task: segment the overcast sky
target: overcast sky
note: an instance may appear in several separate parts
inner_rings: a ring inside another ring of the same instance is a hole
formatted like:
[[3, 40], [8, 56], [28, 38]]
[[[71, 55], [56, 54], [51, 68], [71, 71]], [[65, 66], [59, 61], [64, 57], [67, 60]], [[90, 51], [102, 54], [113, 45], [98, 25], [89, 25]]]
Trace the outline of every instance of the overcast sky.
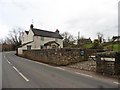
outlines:
[[77, 36], [78, 32], [80, 32], [80, 35], [85, 37], [87, 38], [91, 37], [92, 39], [97, 37], [96, 33], [99, 32], [103, 33], [105, 38], [107, 39], [107, 37], [111, 37], [118, 34], [118, 1], [120, 0], [0, 0], [0, 38], [4, 38], [12, 28], [17, 27], [15, 26], [20, 27], [26, 30], [29, 30], [29, 27], [32, 22], [32, 18], [33, 19], [34, 27], [37, 28], [52, 31], [56, 31], [54, 30], [59, 29], [60, 33], [67, 32], [71, 33], [72, 35]]

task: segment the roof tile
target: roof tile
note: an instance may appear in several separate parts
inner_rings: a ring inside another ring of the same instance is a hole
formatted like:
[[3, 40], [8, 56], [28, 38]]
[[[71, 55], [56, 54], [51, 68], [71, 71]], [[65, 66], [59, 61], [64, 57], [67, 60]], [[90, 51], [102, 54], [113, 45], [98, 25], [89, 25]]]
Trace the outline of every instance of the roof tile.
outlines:
[[35, 36], [38, 36], [49, 37], [62, 39], [64, 38], [58, 33], [50, 31], [43, 30], [34, 28], [32, 30]]

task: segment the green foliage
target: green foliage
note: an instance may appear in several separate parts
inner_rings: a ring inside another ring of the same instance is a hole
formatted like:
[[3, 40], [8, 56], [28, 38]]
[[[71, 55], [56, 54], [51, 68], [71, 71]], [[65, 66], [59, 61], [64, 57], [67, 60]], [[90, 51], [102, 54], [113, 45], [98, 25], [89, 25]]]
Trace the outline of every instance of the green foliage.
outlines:
[[120, 51], [120, 44], [112, 44], [112, 43], [108, 45], [103, 48], [106, 49], [114, 51]]
[[120, 44], [116, 44], [113, 46], [113, 50], [116, 51], [120, 51]]
[[87, 43], [89, 44], [85, 44], [84, 43], [83, 48], [89, 49], [93, 47], [93, 43]]
[[98, 39], [95, 39], [93, 43], [93, 44], [92, 48], [95, 49], [99, 49], [97, 48], [101, 49], [100, 43]]

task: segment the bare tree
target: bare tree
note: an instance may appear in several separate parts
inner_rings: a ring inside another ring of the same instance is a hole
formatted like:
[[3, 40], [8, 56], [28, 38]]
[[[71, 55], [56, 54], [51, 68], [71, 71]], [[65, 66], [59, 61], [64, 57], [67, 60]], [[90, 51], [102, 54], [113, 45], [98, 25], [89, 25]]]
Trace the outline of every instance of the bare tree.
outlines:
[[16, 27], [17, 28], [13, 28], [13, 30], [9, 32], [7, 39], [6, 37], [6, 42], [7, 44], [11, 44], [15, 46], [15, 48], [16, 50], [18, 46], [21, 45], [21, 38], [23, 34], [23, 29]]
[[62, 34], [63, 39], [63, 43], [65, 47], [69, 47], [69, 46], [74, 44], [75, 42], [75, 37], [74, 39], [73, 35], [69, 34], [71, 33], [65, 32]]
[[97, 34], [99, 42], [102, 43], [103, 39], [103, 34], [100, 32], [97, 33]]
[[5, 40], [4, 39], [0, 39], [0, 44], [3, 44]]

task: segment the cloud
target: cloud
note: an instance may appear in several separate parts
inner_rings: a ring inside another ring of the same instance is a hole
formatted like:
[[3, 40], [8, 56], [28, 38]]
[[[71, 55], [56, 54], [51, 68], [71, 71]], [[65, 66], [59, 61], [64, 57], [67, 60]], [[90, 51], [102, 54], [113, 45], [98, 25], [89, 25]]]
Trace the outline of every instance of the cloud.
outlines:
[[0, 38], [2, 38], [6, 37], [8, 33], [9, 27], [8, 28], [5, 24], [4, 26], [0, 21], [0, 34], [1, 32]]
[[70, 32], [76, 34], [77, 36], [77, 32], [78, 32], [82, 33], [80, 34], [86, 37], [90, 37], [94, 38], [98, 37], [96, 35], [97, 32], [99, 32], [103, 33], [106, 38], [109, 36], [112, 37], [113, 35], [117, 35], [118, 31], [117, 18], [114, 18], [114, 16], [109, 16], [107, 17], [98, 17], [100, 18], [96, 17], [92, 17], [90, 18], [80, 17], [74, 18], [66, 22], [67, 27], [65, 28], [69, 28], [69, 30]]
[[[72, 34], [77, 35], [77, 32], [80, 32], [80, 34], [86, 37], [88, 37], [97, 38], [97, 37], [96, 33], [99, 32], [103, 33], [106, 39], [108, 36], [112, 37], [113, 35], [117, 35], [118, 31], [118, 17], [117, 6], [117, 2], [113, 3], [112, 5], [112, 3], [106, 4], [100, 3], [96, 5], [94, 5], [89, 8], [86, 8], [89, 10], [83, 9], [83, 11], [80, 11], [78, 15], [77, 13], [76, 16], [72, 17], [68, 20], [65, 23], [67, 27], [65, 28], [69, 28], [69, 32], [74, 33]], [[100, 5], [103, 4], [102, 6]]]
[[[83, 36], [87, 37], [91, 37], [96, 38], [96, 33], [99, 32], [103, 32], [106, 37], [109, 36], [116, 35], [117, 25], [117, 6], [118, 0], [0, 0], [0, 10], [1, 12], [0, 17], [0, 21], [2, 21], [2, 25], [5, 27], [10, 28], [16, 26], [21, 27], [27, 29], [29, 29], [29, 25], [32, 23], [32, 19], [34, 19], [34, 26], [38, 28], [54, 31], [57, 27], [60, 31], [60, 32], [64, 32], [67, 31], [74, 35], [74, 36], [77, 35], [78, 31], [80, 31]], [[4, 32], [8, 31], [8, 29], [4, 29], [7, 30]]]

